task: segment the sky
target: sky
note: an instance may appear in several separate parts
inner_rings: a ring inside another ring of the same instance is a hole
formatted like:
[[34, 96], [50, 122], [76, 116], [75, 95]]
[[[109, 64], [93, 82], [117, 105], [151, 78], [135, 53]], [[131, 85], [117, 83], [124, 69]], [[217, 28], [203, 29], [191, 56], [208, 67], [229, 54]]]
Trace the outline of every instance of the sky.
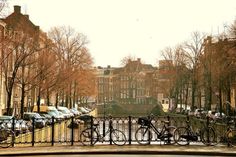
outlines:
[[148, 64], [157, 65], [158, 60], [162, 59], [161, 51], [167, 47], [173, 47], [185, 41], [190, 40], [191, 33], [195, 31], [204, 32], [210, 35], [216, 35], [225, 30], [224, 25], [233, 23], [236, 18], [236, 0], [9, 0], [9, 11], [13, 12], [13, 5], [20, 5], [23, 14], [29, 14], [30, 19], [34, 24], [39, 26], [44, 32], [48, 32], [52, 27], [59, 26], [70, 26], [80, 33], [86, 35], [89, 41], [88, 47], [91, 55], [93, 57], [95, 66], [101, 66], [105, 67], [110, 64], [113, 68], [121, 66], [121, 60], [125, 57], [130, 56], [141, 59], [143, 63]]

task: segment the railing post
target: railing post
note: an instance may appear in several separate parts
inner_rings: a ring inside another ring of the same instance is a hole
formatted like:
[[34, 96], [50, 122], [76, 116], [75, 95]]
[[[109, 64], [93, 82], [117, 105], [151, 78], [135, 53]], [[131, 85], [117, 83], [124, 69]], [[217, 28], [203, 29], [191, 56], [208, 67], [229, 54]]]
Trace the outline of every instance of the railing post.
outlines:
[[71, 127], [72, 125], [71, 132], [71, 143], [72, 147], [74, 144], [74, 116], [72, 116], [71, 119]]
[[[190, 126], [189, 121], [190, 123], [190, 118], [188, 114], [187, 117], [186, 125], [189, 129]], [[190, 134], [189, 136], [189, 131], [187, 131], [187, 135], [189, 138]], [[188, 144], [189, 142], [189, 140], [191, 139], [187, 138]]]
[[[230, 128], [230, 117], [228, 115], [226, 118], [227, 123], [226, 121], [227, 124], [227, 128]], [[227, 136], [227, 146], [230, 147], [231, 145], [230, 141]], [[234, 118], [234, 120], [235, 120], [235, 119]], [[236, 123], [235, 122], [235, 124], [236, 124]], [[228, 131], [228, 130], [227, 129], [227, 131]]]
[[112, 144], [112, 118], [113, 117], [109, 116], [109, 140], [111, 146]]
[[94, 121], [93, 123], [93, 116], [90, 116], [91, 120], [90, 122], [91, 128], [91, 145], [95, 144], [93, 142], [93, 137], [94, 139], [93, 134], [94, 129], [93, 125]]
[[168, 144], [170, 144], [171, 143], [170, 138], [169, 134], [170, 136], [170, 128], [169, 130], [170, 124], [170, 116], [168, 114], [167, 118], [168, 124], [167, 123], [168, 129], [167, 128], [168, 134]]
[[35, 142], [35, 117], [32, 117], [32, 146], [34, 146]]
[[104, 115], [103, 122], [103, 137], [105, 137], [105, 127], [106, 117]]
[[[151, 137], [151, 133], [150, 126], [151, 124], [149, 124], [148, 127], [148, 139], [149, 143], [148, 144], [152, 143], [151, 142], [151, 138], [149, 137]], [[151, 119], [150, 114], [148, 117], [148, 121]], [[150, 123], [153, 123], [151, 121], [150, 121]]]
[[55, 129], [54, 131], [55, 125], [55, 119], [53, 115], [52, 118], [52, 126], [51, 139], [51, 145], [54, 146], [54, 135]]
[[209, 144], [210, 143], [209, 132], [210, 131], [209, 128], [210, 123], [209, 118], [209, 116], [207, 116], [207, 125], [206, 123], [207, 127], [206, 125], [207, 133], [207, 143]]
[[[15, 117], [13, 117], [12, 122], [12, 133], [13, 131], [15, 135], [16, 132], [15, 131], [15, 124], [16, 122]], [[16, 137], [12, 136], [12, 147], [14, 147], [15, 143], [15, 138]]]
[[132, 139], [131, 135], [132, 127], [131, 129], [132, 125], [132, 121], [131, 116], [127, 117], [129, 118], [128, 125], [128, 130], [129, 128], [128, 133], [129, 137], [128, 142], [129, 140], [129, 145], [131, 145]]

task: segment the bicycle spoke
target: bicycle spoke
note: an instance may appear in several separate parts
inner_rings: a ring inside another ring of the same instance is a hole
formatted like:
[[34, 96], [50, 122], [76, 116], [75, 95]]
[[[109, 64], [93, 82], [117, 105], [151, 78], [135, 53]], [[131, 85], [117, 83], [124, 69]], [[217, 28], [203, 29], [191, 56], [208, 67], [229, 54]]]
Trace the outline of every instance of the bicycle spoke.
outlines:
[[[83, 131], [82, 132], [80, 135], [80, 139], [83, 145], [93, 145], [97, 142], [98, 138], [98, 133], [95, 131], [93, 131], [93, 136], [91, 136], [91, 130], [92, 132], [91, 128], [87, 128], [89, 129], [86, 129]], [[93, 140], [91, 144], [91, 138]]]
[[136, 131], [135, 136], [136, 139], [139, 144], [144, 145], [150, 144], [150, 141], [152, 137], [151, 131], [147, 128], [145, 127], [141, 127]]
[[127, 140], [126, 141], [126, 136], [125, 135], [122, 131], [118, 130], [117, 131], [116, 129], [112, 131], [112, 139], [113, 143], [120, 146], [125, 145], [125, 144]]

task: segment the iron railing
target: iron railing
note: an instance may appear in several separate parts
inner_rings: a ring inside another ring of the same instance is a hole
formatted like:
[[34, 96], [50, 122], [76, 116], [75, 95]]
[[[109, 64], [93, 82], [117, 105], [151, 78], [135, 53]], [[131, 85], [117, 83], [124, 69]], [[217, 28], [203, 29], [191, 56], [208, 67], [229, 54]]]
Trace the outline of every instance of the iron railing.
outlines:
[[[102, 135], [109, 127], [110, 123], [108, 117], [91, 117], [83, 120], [79, 117], [73, 117], [63, 120], [59, 120], [53, 117], [50, 119], [45, 119], [47, 123], [44, 127], [39, 127], [36, 125], [39, 120], [34, 118], [26, 122], [14, 118], [10, 121], [1, 121], [1, 129], [10, 129], [6, 127], [10, 127], [14, 133], [15, 131], [15, 137], [12, 142], [12, 146], [39, 146], [52, 145], [50, 146], [59, 145], [81, 145], [80, 137], [80, 133], [86, 128], [94, 124], [98, 124], [98, 129]], [[186, 126], [186, 120], [189, 119], [191, 127], [196, 131], [200, 129], [203, 125], [207, 126], [211, 125], [214, 129], [217, 135], [224, 135], [225, 132], [229, 125], [233, 125], [224, 120], [217, 122], [211, 123], [210, 118], [203, 119], [199, 119], [194, 117], [182, 116], [156, 116], [152, 121], [153, 125], [157, 128], [161, 128], [162, 124], [162, 120], [166, 120], [170, 121], [170, 125], [178, 127], [182, 126]], [[129, 117], [112, 117], [112, 123], [113, 127], [120, 130], [125, 133], [127, 140], [126, 144], [130, 145], [137, 144], [135, 137], [135, 132], [140, 126], [137, 122], [139, 117], [127, 116]], [[151, 144], [163, 144], [161, 140], [158, 139], [156, 135], [152, 132], [153, 137], [151, 140]], [[103, 144], [112, 144], [111, 139], [111, 135], [104, 138]], [[220, 143], [224, 143], [223, 139]], [[196, 141], [200, 143], [202, 141]], [[101, 142], [97, 142], [101, 144]]]

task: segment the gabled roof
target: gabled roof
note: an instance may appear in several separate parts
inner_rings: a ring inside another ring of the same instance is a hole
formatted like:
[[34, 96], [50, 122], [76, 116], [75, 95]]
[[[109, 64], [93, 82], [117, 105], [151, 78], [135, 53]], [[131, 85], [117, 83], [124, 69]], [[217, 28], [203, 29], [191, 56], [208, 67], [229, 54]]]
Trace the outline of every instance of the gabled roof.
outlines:
[[23, 15], [20, 11], [20, 6], [14, 6], [14, 12], [8, 16], [4, 19], [3, 20], [7, 25], [8, 28], [15, 30], [24, 30], [22, 31], [29, 33], [29, 34], [33, 34], [36, 32], [34, 31], [39, 31], [39, 26], [34, 25], [29, 19], [29, 16], [27, 15]]

